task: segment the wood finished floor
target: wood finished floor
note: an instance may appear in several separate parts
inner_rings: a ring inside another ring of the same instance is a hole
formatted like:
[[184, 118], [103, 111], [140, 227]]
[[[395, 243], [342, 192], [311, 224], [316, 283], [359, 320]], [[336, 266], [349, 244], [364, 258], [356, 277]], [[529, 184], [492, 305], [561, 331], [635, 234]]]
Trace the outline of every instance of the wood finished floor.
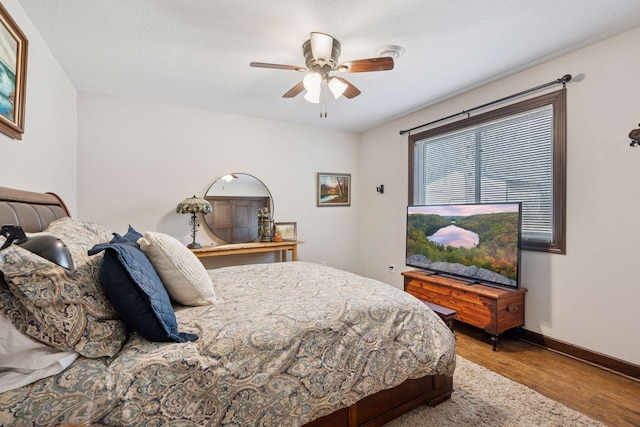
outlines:
[[498, 351], [493, 353], [488, 336], [482, 331], [456, 322], [457, 346], [457, 354], [463, 357], [528, 387], [575, 410], [612, 427], [625, 426], [640, 426], [640, 382], [625, 377], [566, 356], [516, 339], [512, 336], [504, 335], [500, 337]]

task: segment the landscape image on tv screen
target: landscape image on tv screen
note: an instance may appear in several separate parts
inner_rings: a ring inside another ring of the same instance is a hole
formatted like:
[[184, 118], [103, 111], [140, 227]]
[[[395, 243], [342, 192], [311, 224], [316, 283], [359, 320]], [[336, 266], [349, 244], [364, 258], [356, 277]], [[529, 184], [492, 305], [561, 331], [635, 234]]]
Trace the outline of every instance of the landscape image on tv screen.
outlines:
[[424, 206], [409, 206], [407, 212], [406, 265], [468, 279], [472, 282], [492, 284], [504, 287], [519, 288], [519, 276], [521, 203], [498, 203], [493, 204], [438, 205]]

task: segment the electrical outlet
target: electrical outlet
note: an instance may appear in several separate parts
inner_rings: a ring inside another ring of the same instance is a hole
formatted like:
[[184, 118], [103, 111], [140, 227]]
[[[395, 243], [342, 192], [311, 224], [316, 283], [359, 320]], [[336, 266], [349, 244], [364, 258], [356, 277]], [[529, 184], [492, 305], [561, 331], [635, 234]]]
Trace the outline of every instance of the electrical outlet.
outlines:
[[389, 268], [389, 272], [392, 273], [394, 273], [395, 269], [395, 264], [390, 264], [388, 268]]

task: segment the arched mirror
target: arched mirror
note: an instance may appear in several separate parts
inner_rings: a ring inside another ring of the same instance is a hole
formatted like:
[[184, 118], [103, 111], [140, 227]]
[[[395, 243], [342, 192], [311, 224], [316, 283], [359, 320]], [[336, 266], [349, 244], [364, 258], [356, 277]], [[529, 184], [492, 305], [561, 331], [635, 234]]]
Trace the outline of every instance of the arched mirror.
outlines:
[[205, 199], [211, 203], [213, 211], [204, 215], [206, 225], [215, 236], [229, 243], [242, 243], [254, 241], [258, 238], [258, 211], [265, 206], [273, 216], [274, 203], [267, 187], [257, 178], [251, 175], [242, 173], [232, 173], [216, 180], [210, 187], [205, 195]]

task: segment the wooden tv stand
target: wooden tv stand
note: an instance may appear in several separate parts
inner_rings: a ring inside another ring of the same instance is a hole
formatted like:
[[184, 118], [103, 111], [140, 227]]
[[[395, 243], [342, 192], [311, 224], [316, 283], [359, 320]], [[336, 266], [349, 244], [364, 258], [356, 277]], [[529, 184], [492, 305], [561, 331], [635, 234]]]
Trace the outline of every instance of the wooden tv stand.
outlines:
[[515, 290], [504, 289], [481, 284], [470, 284], [470, 279], [466, 280], [428, 272], [416, 270], [403, 272], [405, 290], [419, 299], [440, 305], [457, 311], [457, 320], [485, 330], [490, 335], [493, 345], [493, 351], [497, 350], [498, 335], [512, 328], [518, 328], [524, 325], [524, 295], [527, 290], [522, 288]]

